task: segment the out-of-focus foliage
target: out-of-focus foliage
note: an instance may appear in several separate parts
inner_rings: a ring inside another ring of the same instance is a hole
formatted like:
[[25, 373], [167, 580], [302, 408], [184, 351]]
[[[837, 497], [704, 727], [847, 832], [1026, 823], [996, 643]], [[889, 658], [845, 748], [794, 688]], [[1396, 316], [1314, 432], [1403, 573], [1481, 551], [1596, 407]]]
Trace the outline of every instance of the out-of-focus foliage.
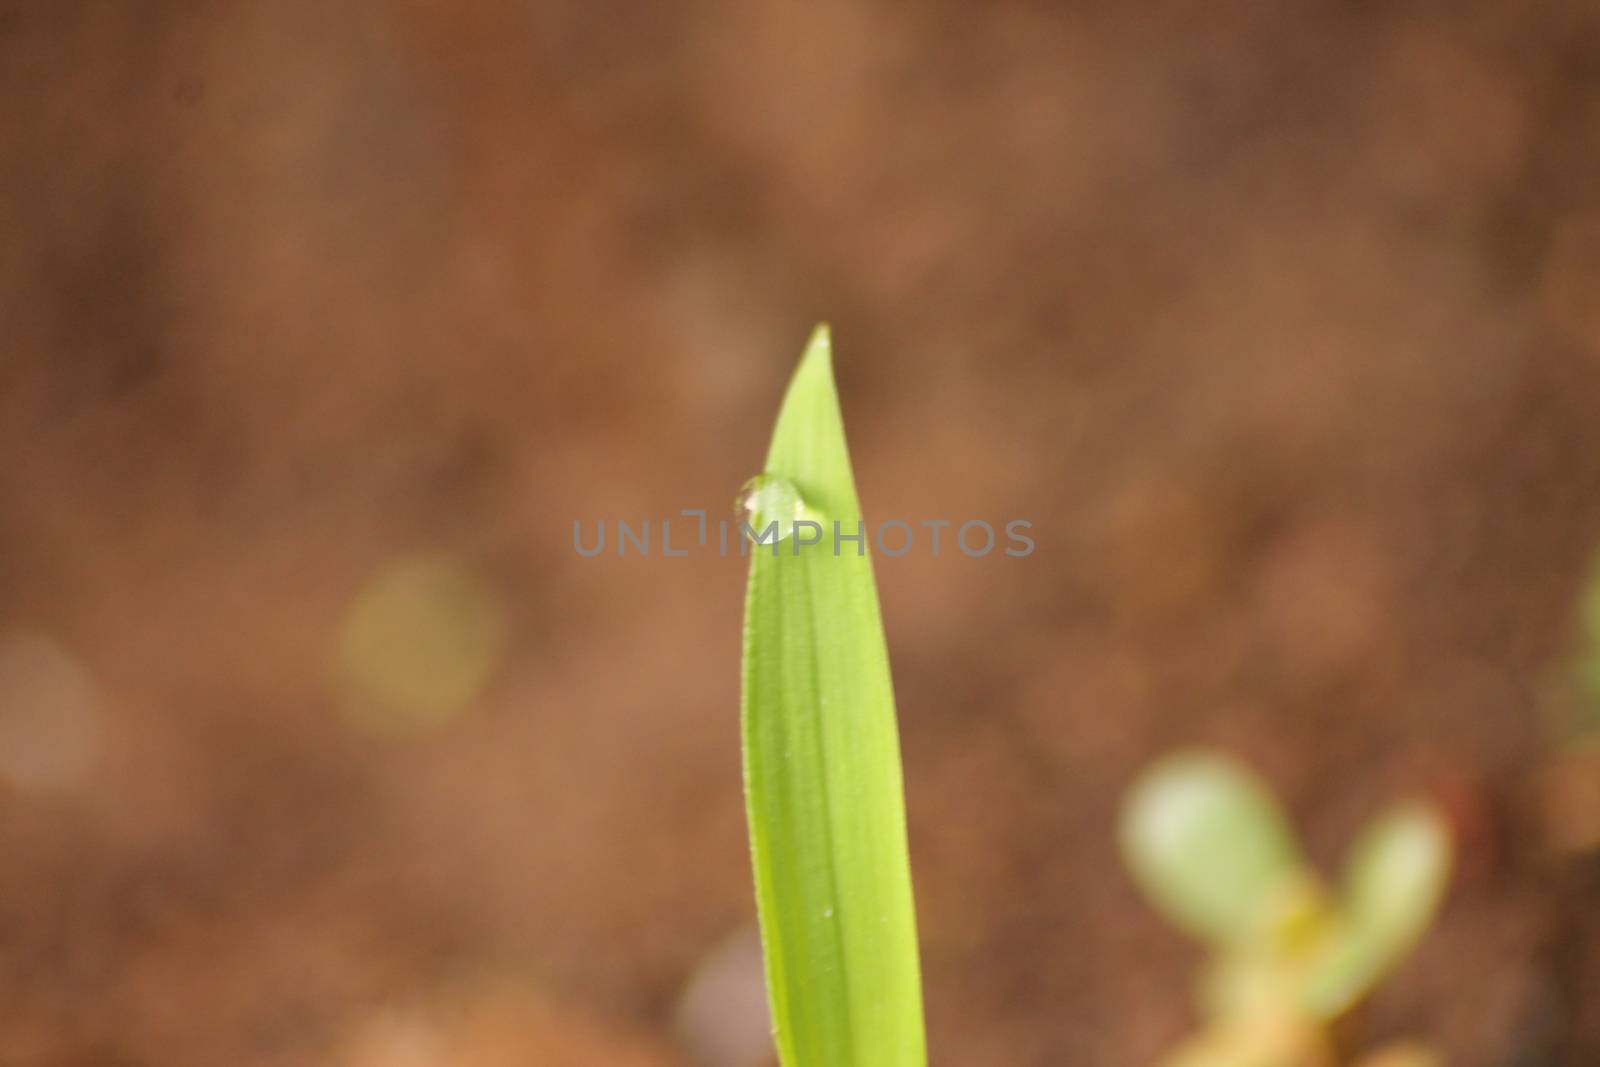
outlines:
[[505, 640], [505, 610], [494, 588], [464, 561], [442, 553], [401, 557], [378, 571], [358, 593], [343, 618], [338, 649], [337, 672], [347, 718], [354, 726], [380, 733], [411, 733], [442, 725], [461, 713], [479, 695], [499, 661]]
[[1130, 868], [1143, 890], [1174, 923], [1200, 938], [1220, 944], [1245, 945], [1266, 936], [1283, 890], [1293, 884], [1293, 875], [1304, 865], [1286, 820], [1262, 782], [1227, 759], [1208, 753], [1186, 753], [1166, 759], [1150, 770], [1128, 804], [1122, 828], [1122, 846]]
[[1132, 789], [1124, 809], [1120, 835], [1124, 857], [1139, 887], [1171, 921], [1209, 944], [1213, 953], [1198, 992], [1206, 1022], [1199, 1033], [1170, 1054], [1162, 1067], [1332, 1067], [1336, 1062], [1327, 1026], [1353, 1006], [1412, 949], [1435, 915], [1448, 881], [1453, 846], [1443, 818], [1431, 805], [1416, 800], [1398, 804], [1376, 818], [1352, 846], [1340, 886], [1333, 890], [1303, 858], [1282, 810], [1258, 776], [1223, 754], [1199, 751], [1169, 756], [1147, 771]]
[[1538, 792], [1545, 844], [1561, 856], [1576, 856], [1600, 851], [1600, 563], [1596, 565], [1578, 603], [1574, 648], [1546, 694], [1548, 718], [1554, 744], [1538, 774]]
[[1600, 563], [1597, 564], [1580, 601], [1578, 621], [1578, 643], [1572, 677], [1572, 700], [1565, 709], [1557, 728], [1567, 743], [1600, 746]]

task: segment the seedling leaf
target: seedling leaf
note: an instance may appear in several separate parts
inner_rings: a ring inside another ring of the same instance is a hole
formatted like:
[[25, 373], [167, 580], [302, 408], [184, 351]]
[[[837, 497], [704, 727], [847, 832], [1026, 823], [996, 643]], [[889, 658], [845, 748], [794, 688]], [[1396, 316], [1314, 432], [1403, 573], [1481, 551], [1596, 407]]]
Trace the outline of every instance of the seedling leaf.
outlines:
[[1353, 846], [1347, 866], [1341, 904], [1344, 927], [1326, 961], [1319, 965], [1307, 985], [1308, 1007], [1319, 1015], [1330, 1018], [1348, 1009], [1413, 948], [1435, 916], [1448, 882], [1453, 848], [1446, 821], [1431, 805], [1416, 801], [1399, 804], [1375, 820]]
[[1201, 938], [1221, 946], [1239, 946], [1262, 937], [1273, 912], [1273, 896], [1295, 880], [1303, 865], [1291, 829], [1269, 791], [1252, 772], [1223, 755], [1196, 750], [1167, 757], [1148, 771], [1135, 785], [1122, 815], [1121, 843], [1126, 863], [1141, 889], [1172, 922]]

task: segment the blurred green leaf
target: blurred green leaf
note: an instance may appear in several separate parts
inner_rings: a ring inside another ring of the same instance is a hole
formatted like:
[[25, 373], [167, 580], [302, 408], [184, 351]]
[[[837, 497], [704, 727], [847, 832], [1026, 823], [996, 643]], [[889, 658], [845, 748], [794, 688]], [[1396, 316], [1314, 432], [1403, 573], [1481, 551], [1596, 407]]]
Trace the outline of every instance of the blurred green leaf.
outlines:
[[506, 613], [499, 592], [464, 560], [444, 553], [425, 553], [397, 558], [380, 569], [360, 590], [342, 619], [336, 662], [345, 718], [352, 726], [378, 733], [416, 733], [445, 725], [462, 712], [480, 695], [500, 661], [506, 645]]
[[1241, 945], [1263, 938], [1274, 918], [1273, 896], [1292, 884], [1304, 866], [1287, 820], [1265, 785], [1246, 768], [1224, 755], [1203, 750], [1169, 756], [1147, 771], [1134, 786], [1124, 808], [1120, 836], [1124, 859], [1140, 888], [1176, 924], [1199, 937], [1221, 945]]
[[1557, 726], [1563, 744], [1588, 745], [1600, 744], [1600, 563], [1596, 564], [1584, 589], [1578, 612], [1579, 639], [1572, 669], [1573, 705], [1559, 707], [1560, 719]]
[[1549, 694], [1551, 726], [1558, 744], [1584, 748], [1600, 745], [1600, 558], [1596, 558], [1581, 592], [1575, 618], [1576, 639], [1562, 678]]
[[1580, 623], [1583, 633], [1592, 651], [1600, 652], [1600, 559], [1596, 559], [1592, 567], [1589, 578], [1584, 590], [1580, 607]]
[[829, 333], [819, 326], [791, 382], [780, 413], [760, 486], [770, 502], [776, 478], [797, 488], [805, 512], [826, 528], [821, 544], [800, 548], [801, 535], [752, 549], [744, 637], [743, 718], [746, 789], [757, 897], [776, 1040], [784, 1067], [922, 1067], [925, 1053], [917, 946], [892, 685], [870, 558], [850, 544], [835, 552], [832, 522], [854, 535], [860, 516], [832, 373]]
[[1448, 884], [1453, 849], [1447, 824], [1439, 811], [1424, 802], [1409, 802], [1397, 806], [1375, 820], [1351, 849], [1340, 904], [1343, 927], [1327, 953], [1308, 977], [1305, 993], [1308, 1009], [1328, 1019], [1348, 1009], [1411, 950], [1433, 920]]

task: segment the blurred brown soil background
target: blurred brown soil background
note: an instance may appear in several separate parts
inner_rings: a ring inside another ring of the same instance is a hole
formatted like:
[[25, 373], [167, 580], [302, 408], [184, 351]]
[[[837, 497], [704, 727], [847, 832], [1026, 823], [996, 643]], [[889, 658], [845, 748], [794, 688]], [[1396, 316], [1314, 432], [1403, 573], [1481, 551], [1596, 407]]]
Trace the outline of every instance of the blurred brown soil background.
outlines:
[[[1574, 602], [1600, 534], [1600, 11], [1586, 0], [1470, 2], [684, 3], [11, 1], [0, 3], [0, 620], [20, 668], [0, 673], [0, 762], [0, 1064], [61, 1066], [757, 1064], [696, 1031], [748, 1024], [748, 952], [709, 1023], [679, 1013], [685, 987], [752, 918], [736, 744], [740, 560], [578, 558], [570, 524], [722, 510], [759, 461], [783, 383], [813, 320], [831, 318], [861, 493], [870, 518], [1032, 520], [1038, 551], [1025, 560], [918, 552], [877, 564], [900, 700], [932, 1046], [941, 1065], [1145, 1065], [1187, 1026], [1194, 950], [1137, 899], [1113, 851], [1117, 797], [1141, 765], [1176, 744], [1217, 743], [1254, 761], [1282, 791], [1325, 864], [1384, 800], [1419, 788], [1447, 799], [1464, 827], [1464, 864], [1443, 922], [1358, 1023], [1366, 1035], [1430, 1035], [1463, 1067], [1600, 1063], [1600, 941], [1593, 888], [1545, 855], [1530, 792], [1549, 751], [1540, 696], [1570, 641]], [[393, 737], [345, 714], [335, 670], [343, 617], [375, 573], [418, 551], [455, 559], [486, 583], [504, 630], [488, 680], [448, 721]], [[44, 771], [18, 753], [62, 743], [28, 712], [41, 674], [60, 668], [94, 698], [82, 745]]]

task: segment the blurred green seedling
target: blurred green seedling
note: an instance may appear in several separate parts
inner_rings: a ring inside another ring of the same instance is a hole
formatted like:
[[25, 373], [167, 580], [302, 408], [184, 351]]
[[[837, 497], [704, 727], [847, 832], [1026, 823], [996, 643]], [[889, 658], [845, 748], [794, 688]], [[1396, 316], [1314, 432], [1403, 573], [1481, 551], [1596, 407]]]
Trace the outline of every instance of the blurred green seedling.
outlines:
[[1547, 683], [1543, 695], [1551, 742], [1538, 773], [1538, 790], [1544, 845], [1559, 858], [1574, 860], [1600, 855], [1600, 560], [1597, 560], [1583, 589], [1577, 610], [1574, 645]]
[[1600, 559], [1596, 560], [1580, 601], [1577, 622], [1577, 645], [1566, 677], [1558, 688], [1555, 727], [1557, 741], [1567, 748], [1600, 750]]
[[[1248, 769], [1220, 752], [1188, 751], [1165, 758], [1143, 773], [1126, 798], [1119, 831], [1122, 854], [1135, 882], [1166, 919], [1206, 944], [1212, 952], [1197, 988], [1203, 1026], [1161, 1061], [1161, 1067], [1333, 1067], [1340, 1062], [1331, 1025], [1353, 1008], [1410, 952], [1432, 922], [1448, 884], [1453, 849], [1446, 823], [1437, 809], [1422, 801], [1400, 802], [1375, 818], [1351, 846], [1340, 882], [1332, 887], [1307, 862], [1285, 814], [1266, 785]], [[1439, 1057], [1424, 1045], [1392, 1045], [1357, 1061], [1360, 1067], [1441, 1067]]]

